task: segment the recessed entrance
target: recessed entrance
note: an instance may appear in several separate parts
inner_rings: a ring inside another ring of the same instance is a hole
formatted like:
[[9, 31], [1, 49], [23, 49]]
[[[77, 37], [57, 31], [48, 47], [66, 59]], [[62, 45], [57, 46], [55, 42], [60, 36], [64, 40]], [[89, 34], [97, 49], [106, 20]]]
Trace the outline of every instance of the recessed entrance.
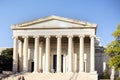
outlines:
[[[57, 55], [53, 55], [53, 68], [56, 73], [57, 67]], [[61, 72], [63, 72], [63, 55], [61, 55]]]
[[31, 62], [31, 72], [35, 71], [34, 70], [34, 62]]
[[63, 72], [63, 55], [61, 55], [61, 72]]
[[57, 65], [57, 55], [53, 55], [53, 68], [56, 73]]

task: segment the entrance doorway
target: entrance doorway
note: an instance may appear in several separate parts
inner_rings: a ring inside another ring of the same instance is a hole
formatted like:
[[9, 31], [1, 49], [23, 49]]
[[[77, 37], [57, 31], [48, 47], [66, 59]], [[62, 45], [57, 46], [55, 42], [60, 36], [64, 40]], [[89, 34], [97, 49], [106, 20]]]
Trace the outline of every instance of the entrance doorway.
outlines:
[[[53, 68], [56, 73], [57, 67], [57, 55], [53, 55]], [[63, 72], [63, 55], [61, 55], [61, 72]]]
[[34, 62], [31, 62], [31, 72], [35, 71], [34, 70]]
[[57, 55], [53, 55], [53, 68], [56, 73], [57, 65]]
[[63, 72], [63, 55], [61, 55], [61, 72]]

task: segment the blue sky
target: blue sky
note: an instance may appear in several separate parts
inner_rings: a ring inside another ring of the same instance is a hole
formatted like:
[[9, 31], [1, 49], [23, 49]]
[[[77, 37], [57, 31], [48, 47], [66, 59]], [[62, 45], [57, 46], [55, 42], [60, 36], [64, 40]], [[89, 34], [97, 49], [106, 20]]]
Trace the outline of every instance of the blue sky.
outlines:
[[116, 28], [118, 24], [119, 22], [120, 24], [120, 0], [0, 0], [0, 38], [0, 47], [13, 47], [12, 31], [10, 26], [14, 24], [36, 19], [47, 16], [51, 15], [55, 15], [65, 17], [81, 20], [98, 24], [97, 33], [96, 35], [101, 38], [101, 44], [105, 46], [113, 40], [112, 33]]

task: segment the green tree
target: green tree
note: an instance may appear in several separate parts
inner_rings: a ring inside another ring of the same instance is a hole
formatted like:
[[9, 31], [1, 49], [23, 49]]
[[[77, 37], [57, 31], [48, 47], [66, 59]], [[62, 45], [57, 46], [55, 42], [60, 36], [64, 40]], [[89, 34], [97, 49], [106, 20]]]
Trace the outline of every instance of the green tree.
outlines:
[[120, 55], [115, 55], [117, 56], [112, 57], [109, 62], [109, 66], [111, 67], [114, 66], [115, 68], [115, 70], [120, 70]]
[[[112, 35], [115, 39], [116, 40], [114, 40], [109, 44], [108, 45], [105, 51], [111, 58], [110, 57], [109, 63], [108, 63], [110, 67], [114, 66], [115, 70], [119, 70], [120, 72], [120, 24], [116, 27], [118, 28], [114, 31]], [[120, 73], [119, 76], [120, 78]]]
[[12, 70], [12, 64], [13, 58], [12, 60], [13, 56], [13, 48], [8, 48], [6, 49], [1, 52], [0, 59], [0, 68], [3, 70]]

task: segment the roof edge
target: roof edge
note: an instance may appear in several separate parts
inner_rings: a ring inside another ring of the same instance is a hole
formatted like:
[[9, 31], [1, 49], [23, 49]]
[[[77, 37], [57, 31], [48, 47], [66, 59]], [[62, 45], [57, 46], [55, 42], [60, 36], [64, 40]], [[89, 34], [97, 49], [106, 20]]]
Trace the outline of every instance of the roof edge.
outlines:
[[77, 24], [91, 26], [92, 27], [96, 27], [97, 25], [97, 24], [83, 21], [71, 19], [72, 18], [67, 18], [53, 15], [46, 17], [37, 19], [35, 20], [30, 21], [18, 24], [12, 25], [11, 28], [16, 27], [24, 27], [30, 25], [36, 24], [40, 22], [43, 22], [51, 20], [59, 20], [68, 22]]

